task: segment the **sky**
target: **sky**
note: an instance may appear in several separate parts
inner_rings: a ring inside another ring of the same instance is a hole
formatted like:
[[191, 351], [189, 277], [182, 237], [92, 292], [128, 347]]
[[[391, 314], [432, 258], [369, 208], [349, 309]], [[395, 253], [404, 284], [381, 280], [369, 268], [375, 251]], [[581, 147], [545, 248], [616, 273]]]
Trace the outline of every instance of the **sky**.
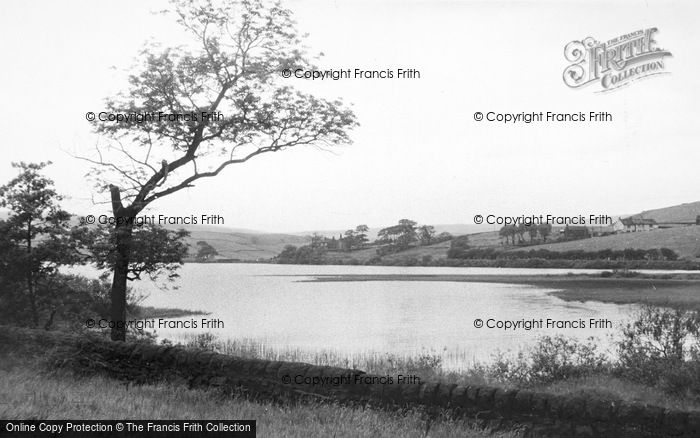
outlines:
[[[289, 85], [329, 98], [341, 97], [353, 107], [360, 124], [350, 135], [354, 143], [326, 152], [307, 147], [262, 156], [151, 205], [149, 212], [173, 216], [220, 214], [228, 227], [280, 232], [350, 228], [362, 222], [372, 227], [388, 226], [405, 217], [427, 224], [472, 223], [474, 215], [576, 215], [628, 213], [700, 200], [698, 181], [700, 118], [700, 30], [694, 21], [700, 11], [699, 3], [688, 1], [553, 2], [517, 1], [291, 1], [285, 3], [295, 14], [299, 30], [309, 33], [306, 46], [325, 55], [317, 62], [321, 68], [377, 70], [411, 68], [420, 70], [420, 79], [351, 79], [335, 81], [288, 80]], [[0, 185], [16, 175], [11, 161], [54, 161], [47, 171], [66, 198], [63, 207], [76, 214], [101, 214], [107, 210], [85, 179], [89, 166], [69, 154], [89, 151], [99, 141], [84, 113], [104, 109], [104, 99], [123, 89], [128, 71], [144, 42], [150, 38], [177, 45], [183, 33], [164, 16], [149, 13], [167, 7], [167, 2], [34, 1], [4, 4], [0, 20], [3, 66], [0, 70], [0, 130], [3, 134]], [[564, 56], [565, 44], [591, 36], [601, 41], [649, 27], [657, 27], [656, 43], [674, 55], [665, 59], [667, 74], [651, 77], [609, 93], [597, 93], [594, 86], [571, 90], [561, 78], [568, 63]], [[613, 122], [507, 124], [473, 120], [476, 111], [509, 113], [550, 111], [560, 113], [603, 111], [612, 114]]]

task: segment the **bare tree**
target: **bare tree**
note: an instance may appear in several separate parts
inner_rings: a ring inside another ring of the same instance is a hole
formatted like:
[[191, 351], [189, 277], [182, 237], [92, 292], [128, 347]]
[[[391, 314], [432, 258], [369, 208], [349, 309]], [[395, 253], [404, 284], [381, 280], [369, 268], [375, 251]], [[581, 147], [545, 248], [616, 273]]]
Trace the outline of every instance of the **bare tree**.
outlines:
[[[324, 147], [350, 142], [348, 131], [356, 125], [355, 115], [339, 101], [330, 101], [297, 91], [283, 84], [282, 72], [286, 69], [308, 68], [311, 64], [289, 10], [262, 0], [226, 1], [203, 0], [194, 2], [179, 0], [173, 2], [174, 15], [191, 39], [190, 45], [169, 47], [152, 44], [144, 48], [130, 78], [129, 89], [106, 101], [106, 113], [123, 115], [121, 121], [96, 122], [96, 131], [102, 139], [94, 157], [81, 157], [94, 164], [90, 175], [98, 180], [98, 189], [109, 193], [113, 215], [119, 219], [116, 226], [116, 251], [111, 296], [111, 319], [116, 322], [125, 320], [127, 274], [132, 250], [133, 219], [152, 202], [194, 185], [198, 179], [213, 177], [229, 166], [243, 163], [259, 155], [305, 145]], [[117, 328], [112, 330], [112, 340], [125, 340], [125, 330]]]

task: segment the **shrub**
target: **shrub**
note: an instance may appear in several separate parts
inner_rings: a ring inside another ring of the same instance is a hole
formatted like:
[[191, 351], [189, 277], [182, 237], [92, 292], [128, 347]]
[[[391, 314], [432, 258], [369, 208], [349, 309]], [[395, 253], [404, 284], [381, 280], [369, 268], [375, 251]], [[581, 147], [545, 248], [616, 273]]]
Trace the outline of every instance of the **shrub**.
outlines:
[[520, 351], [514, 359], [500, 354], [495, 357], [494, 363], [486, 367], [487, 375], [495, 380], [525, 386], [548, 383], [605, 372], [609, 369], [609, 363], [605, 354], [599, 353], [594, 338], [589, 338], [585, 343], [560, 335], [552, 337], [548, 336], [540, 338], [536, 345], [525, 352]]
[[217, 351], [219, 350], [218, 346], [219, 342], [217, 336], [209, 332], [204, 333], [200, 333], [195, 336], [191, 339], [185, 343], [185, 346], [191, 348], [195, 348], [204, 350]]
[[[92, 279], [79, 275], [55, 273], [36, 286], [38, 291], [48, 291], [37, 295], [46, 299], [41, 306], [46, 309], [43, 318], [47, 322], [43, 325], [46, 330], [59, 326], [73, 328], [84, 326], [86, 318], [99, 319], [104, 318], [109, 320], [110, 308], [110, 296], [111, 284], [105, 279]], [[27, 315], [20, 310], [28, 307], [15, 307], [22, 301], [11, 301], [15, 297], [22, 298], [22, 294], [13, 296], [0, 292], [0, 317], [3, 321], [20, 326], [27, 325], [29, 319]], [[136, 295], [130, 287], [127, 291], [127, 311], [133, 313], [143, 297]]]
[[623, 337], [618, 343], [619, 363], [615, 371], [621, 376], [646, 384], [660, 384], [663, 389], [670, 392], [676, 392], [683, 388], [700, 395], [700, 319], [697, 312], [692, 311], [665, 309], [647, 305], [642, 308], [635, 320], [629, 323], [623, 331]]
[[378, 265], [382, 262], [382, 258], [379, 256], [374, 256], [367, 260], [365, 264], [368, 265]]

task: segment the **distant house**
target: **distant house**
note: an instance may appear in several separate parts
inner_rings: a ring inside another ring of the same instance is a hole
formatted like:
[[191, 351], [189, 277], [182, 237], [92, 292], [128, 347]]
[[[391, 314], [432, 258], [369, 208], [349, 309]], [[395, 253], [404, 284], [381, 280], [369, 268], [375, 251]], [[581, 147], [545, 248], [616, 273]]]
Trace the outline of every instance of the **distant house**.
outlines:
[[630, 217], [626, 218], [620, 218], [621, 223], [624, 227], [624, 232], [634, 232], [649, 231], [660, 228], [658, 224], [654, 219], [648, 219], [640, 217]]
[[330, 239], [326, 237], [316, 236], [312, 239], [312, 247], [317, 248], [324, 249], [330, 251], [337, 251], [343, 248], [343, 239], [342, 234], [338, 240], [334, 236]]
[[617, 218], [619, 219], [615, 220], [611, 226], [613, 230], [614, 233], [620, 233], [625, 231], [625, 226], [622, 221], [622, 218]]

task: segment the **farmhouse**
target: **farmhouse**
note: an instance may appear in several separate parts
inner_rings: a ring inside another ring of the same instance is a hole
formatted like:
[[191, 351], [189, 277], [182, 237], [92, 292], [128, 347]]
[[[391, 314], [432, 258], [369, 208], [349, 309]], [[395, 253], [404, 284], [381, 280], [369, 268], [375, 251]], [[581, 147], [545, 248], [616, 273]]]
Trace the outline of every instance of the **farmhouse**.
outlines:
[[630, 217], [626, 218], [620, 218], [621, 223], [624, 227], [624, 232], [631, 232], [650, 231], [659, 228], [658, 223], [653, 219], [648, 219], [640, 217]]

